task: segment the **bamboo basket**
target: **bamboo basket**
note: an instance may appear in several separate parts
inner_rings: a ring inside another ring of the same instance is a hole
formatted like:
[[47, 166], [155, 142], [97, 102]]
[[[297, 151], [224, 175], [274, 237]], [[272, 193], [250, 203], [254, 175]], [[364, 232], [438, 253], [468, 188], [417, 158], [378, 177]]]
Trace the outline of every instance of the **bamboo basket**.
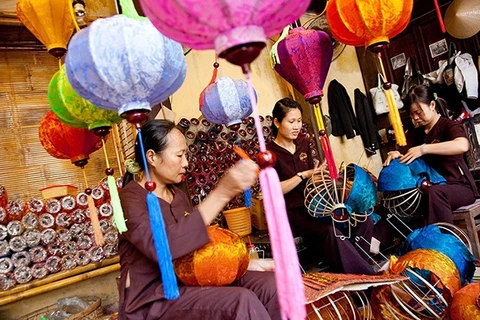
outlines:
[[[81, 297], [90, 303], [90, 306], [85, 310], [79, 313], [73, 315], [66, 320], [95, 320], [100, 319], [103, 313], [101, 306], [101, 298], [94, 296], [88, 296], [86, 297]], [[53, 311], [57, 310], [57, 304], [52, 304], [54, 305], [47, 306], [28, 314], [21, 317], [16, 320], [39, 320], [42, 316], [47, 314]]]
[[241, 236], [245, 236], [250, 234], [252, 232], [251, 217], [250, 209], [247, 207], [241, 207], [239, 208], [231, 209], [223, 212], [227, 222], [228, 228], [229, 229], [234, 232]]

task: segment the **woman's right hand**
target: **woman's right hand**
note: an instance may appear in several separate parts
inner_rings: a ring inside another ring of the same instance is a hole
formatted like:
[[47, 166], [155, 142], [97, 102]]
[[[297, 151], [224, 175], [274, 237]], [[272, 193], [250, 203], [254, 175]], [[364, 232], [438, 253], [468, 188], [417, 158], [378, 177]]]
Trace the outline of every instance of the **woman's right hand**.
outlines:
[[255, 184], [258, 178], [259, 167], [254, 161], [250, 160], [243, 160], [238, 162], [232, 167], [226, 173], [220, 180], [217, 187], [223, 189], [223, 191], [228, 192], [232, 198], [250, 187]]
[[391, 151], [387, 153], [387, 157], [384, 163], [383, 162], [383, 166], [388, 166], [393, 159], [399, 158], [403, 155], [400, 152], [395, 150], [396, 151]]
[[326, 162], [320, 163], [320, 161], [316, 160], [315, 160], [314, 164], [314, 168], [309, 170], [303, 171], [302, 174], [305, 179], [309, 179], [310, 177], [316, 173], [318, 173], [326, 169]]

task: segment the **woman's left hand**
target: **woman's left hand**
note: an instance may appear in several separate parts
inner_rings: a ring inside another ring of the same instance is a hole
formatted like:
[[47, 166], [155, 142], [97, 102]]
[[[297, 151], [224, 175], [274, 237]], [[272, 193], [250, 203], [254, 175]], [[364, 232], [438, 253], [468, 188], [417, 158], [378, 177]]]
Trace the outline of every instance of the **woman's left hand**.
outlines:
[[274, 271], [274, 263], [273, 259], [251, 259], [249, 262], [248, 271]]
[[406, 154], [399, 158], [400, 163], [410, 164], [411, 163], [416, 159], [419, 158], [424, 155], [423, 146], [416, 146], [411, 148], [405, 153]]

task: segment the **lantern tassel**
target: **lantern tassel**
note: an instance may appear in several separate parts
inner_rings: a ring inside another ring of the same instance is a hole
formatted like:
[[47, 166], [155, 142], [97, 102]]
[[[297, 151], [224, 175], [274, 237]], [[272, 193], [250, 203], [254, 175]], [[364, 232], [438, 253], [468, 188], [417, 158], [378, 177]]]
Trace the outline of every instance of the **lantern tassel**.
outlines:
[[440, 26], [442, 33], [446, 33], [446, 29], [445, 26], [441, 12], [439, 5], [437, 0], [434, 0], [435, 7], [436, 11]]
[[323, 133], [320, 138], [322, 146], [322, 150], [323, 150], [329, 171], [330, 177], [335, 181], [338, 177], [338, 171], [331, 146], [326, 130], [323, 120], [323, 116], [321, 112], [321, 109], [319, 105], [313, 105], [314, 109], [315, 117], [319, 130], [323, 130]]
[[101, 246], [105, 244], [104, 240], [103, 235], [101, 230], [97, 212], [94, 201], [91, 195], [87, 195], [88, 208], [90, 213], [90, 219], [92, 224], [95, 242], [97, 246]]
[[387, 89], [389, 90], [384, 90], [386, 98], [389, 111], [389, 118], [393, 128], [395, 135], [396, 141], [399, 146], [406, 146], [406, 138], [404, 133], [402, 124], [401, 120], [396, 104], [395, 100], [394, 95], [391, 89]]
[[115, 226], [120, 234], [128, 230], [126, 225], [122, 207], [121, 204], [117, 187], [114, 176], [107, 176], [107, 182], [110, 194], [110, 199], [111, 197], [110, 203], [113, 208], [113, 219]]
[[[180, 296], [176, 279], [173, 267], [172, 259], [170, 251], [161, 209], [158, 199], [152, 191], [149, 191], [146, 198], [154, 244], [161, 273], [165, 296], [167, 300], [177, 299]], [[142, 155], [142, 159], [144, 164], [146, 180], [150, 183], [150, 176], [144, 148], [141, 130], [139, 127], [137, 130], [137, 136]]]
[[[299, 261], [287, 215], [285, 203], [277, 172], [271, 166], [260, 170], [260, 182], [272, 249], [272, 254], [274, 258], [276, 284], [282, 319], [298, 320], [305, 319], [306, 315], [305, 302], [305, 296]], [[254, 91], [249, 72], [244, 73], [248, 83], [249, 95], [251, 102], [257, 135], [261, 152], [266, 152], [265, 140], [263, 134]]]

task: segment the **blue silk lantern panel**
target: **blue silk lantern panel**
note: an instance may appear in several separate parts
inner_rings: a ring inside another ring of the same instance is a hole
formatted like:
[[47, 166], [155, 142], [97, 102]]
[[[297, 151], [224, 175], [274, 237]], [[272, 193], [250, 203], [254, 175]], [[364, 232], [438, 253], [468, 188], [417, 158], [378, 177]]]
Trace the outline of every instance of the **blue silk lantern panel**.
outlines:
[[390, 162], [390, 164], [382, 169], [378, 178], [378, 190], [382, 192], [400, 191], [412, 189], [420, 186], [422, 180], [426, 178], [433, 184], [446, 184], [446, 179], [442, 176], [434, 169], [428, 165], [421, 159], [415, 159], [410, 165], [404, 164], [399, 162], [399, 159], [395, 159]]
[[476, 259], [468, 249], [465, 244], [453, 235], [446, 233], [442, 233], [438, 226], [434, 225], [427, 225], [426, 227], [414, 230], [406, 239], [406, 242], [402, 254], [418, 249], [431, 249], [439, 251], [449, 257], [455, 264], [459, 272], [462, 284], [464, 284], [471, 281], [475, 271], [475, 265]]
[[[241, 79], [235, 80], [228, 77], [220, 77], [216, 82], [208, 86], [203, 93], [203, 103], [200, 107], [201, 112], [206, 119], [211, 122], [217, 124], [224, 124], [228, 126], [240, 123], [242, 119], [246, 118], [253, 112], [248, 90], [248, 83]], [[257, 101], [257, 96], [255, 91], [255, 98]]]
[[181, 86], [185, 78], [186, 72], [186, 64], [181, 45], [163, 35], [147, 20], [136, 20], [120, 15], [104, 19], [97, 19], [88, 27], [82, 30], [73, 36], [68, 47], [68, 52], [65, 62], [68, 78], [75, 91], [81, 96], [100, 108], [118, 111], [119, 115], [132, 110], [151, 110], [151, 106], [165, 100]]
[[354, 177], [353, 184], [345, 204], [347, 210], [350, 214], [355, 213], [363, 213], [372, 209], [375, 205], [377, 201], [377, 189], [373, 180], [371, 176], [364, 169], [359, 166], [355, 164], [349, 164], [347, 168], [352, 166], [354, 169]]

